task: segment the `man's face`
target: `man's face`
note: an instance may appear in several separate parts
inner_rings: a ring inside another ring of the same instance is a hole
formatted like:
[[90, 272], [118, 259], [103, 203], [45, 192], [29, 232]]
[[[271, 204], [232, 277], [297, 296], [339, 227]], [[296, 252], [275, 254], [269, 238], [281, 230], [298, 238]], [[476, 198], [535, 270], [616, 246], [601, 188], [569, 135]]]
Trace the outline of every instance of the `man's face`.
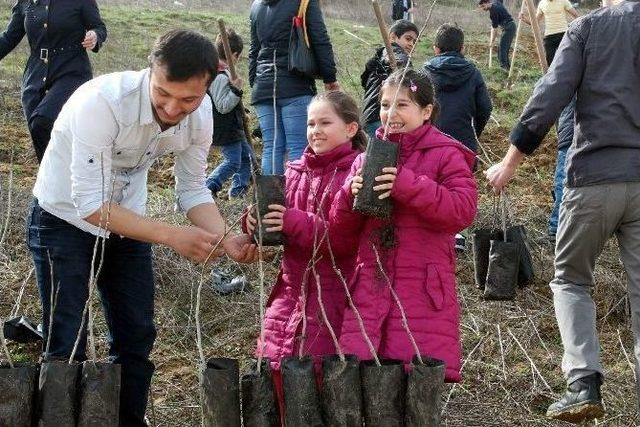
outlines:
[[150, 80], [150, 95], [152, 107], [155, 119], [162, 128], [167, 128], [176, 125], [188, 115], [199, 107], [206, 93], [209, 77], [205, 73], [201, 76], [195, 76], [185, 81], [168, 81], [165, 66], [154, 64], [152, 68]]
[[484, 11], [488, 11], [490, 9], [491, 5], [491, 3], [489, 2], [484, 3], [480, 4], [480, 8]]
[[413, 31], [407, 31], [399, 37], [393, 33], [390, 34], [391, 41], [396, 43], [408, 54], [410, 53], [418, 37], [418, 35]]

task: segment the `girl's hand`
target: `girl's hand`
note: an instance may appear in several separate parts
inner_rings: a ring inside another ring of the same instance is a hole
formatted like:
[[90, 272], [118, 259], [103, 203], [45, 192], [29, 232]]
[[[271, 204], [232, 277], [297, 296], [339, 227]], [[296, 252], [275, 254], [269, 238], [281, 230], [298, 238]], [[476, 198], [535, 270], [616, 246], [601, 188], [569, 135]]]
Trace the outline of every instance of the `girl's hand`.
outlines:
[[86, 32], [84, 40], [82, 42], [82, 46], [86, 49], [90, 50], [94, 49], [97, 43], [98, 38], [96, 32], [92, 30], [90, 30]]
[[352, 177], [351, 184], [351, 191], [353, 196], [357, 195], [359, 191], [363, 186], [363, 179], [361, 175], [363, 169], [359, 168], [356, 172], [356, 176]]
[[266, 232], [278, 232], [282, 231], [283, 227], [283, 219], [286, 209], [283, 205], [273, 204], [268, 206], [270, 212], [265, 215], [262, 221], [263, 224], [272, 226], [266, 228]]
[[380, 182], [387, 182], [373, 187], [373, 191], [386, 191], [378, 196], [379, 199], [384, 199], [389, 197], [393, 188], [394, 184], [397, 174], [397, 167], [386, 167], [382, 169], [383, 175], [375, 176], [375, 181]]
[[245, 225], [249, 235], [253, 235], [255, 231], [257, 225], [257, 221], [253, 215], [254, 215], [255, 209], [255, 205], [250, 205], [252, 206], [249, 206], [247, 215], [245, 221]]

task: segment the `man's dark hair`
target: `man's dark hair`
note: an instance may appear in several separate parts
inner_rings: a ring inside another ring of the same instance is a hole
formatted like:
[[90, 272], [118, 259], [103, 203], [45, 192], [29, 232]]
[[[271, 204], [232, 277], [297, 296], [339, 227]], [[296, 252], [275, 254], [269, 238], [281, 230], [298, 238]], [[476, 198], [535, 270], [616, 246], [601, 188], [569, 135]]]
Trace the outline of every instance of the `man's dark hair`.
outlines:
[[461, 52], [464, 42], [464, 34], [461, 28], [454, 24], [446, 23], [440, 26], [436, 32], [434, 45], [443, 53], [446, 52]]
[[478, 0], [478, 5], [481, 5], [486, 3], [490, 3], [492, 1], [490, 0]]
[[407, 20], [403, 19], [399, 19], [394, 22], [390, 28], [388, 33], [393, 33], [396, 37], [400, 37], [406, 33], [411, 31], [418, 35], [419, 33], [418, 27], [413, 23]]
[[165, 66], [168, 80], [182, 82], [196, 76], [207, 75], [210, 79], [208, 83], [212, 81], [217, 71], [218, 65], [218, 54], [212, 42], [204, 36], [196, 32], [188, 30], [173, 30], [157, 38], [149, 57], [151, 67], [158, 65]]
[[[232, 29], [228, 29], [227, 33], [229, 44], [230, 49], [232, 54], [239, 54], [242, 52], [244, 44], [242, 38]], [[225, 54], [221, 35], [219, 33], [215, 40], [217, 50], [220, 58], [226, 61], [227, 59]]]

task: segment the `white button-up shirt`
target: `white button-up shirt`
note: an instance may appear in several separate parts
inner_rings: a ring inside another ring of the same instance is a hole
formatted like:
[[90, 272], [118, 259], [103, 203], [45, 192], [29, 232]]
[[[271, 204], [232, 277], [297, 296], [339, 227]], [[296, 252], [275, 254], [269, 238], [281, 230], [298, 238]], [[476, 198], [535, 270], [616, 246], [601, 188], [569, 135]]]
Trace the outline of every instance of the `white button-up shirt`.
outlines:
[[105, 202], [112, 202], [143, 216], [146, 210], [148, 170], [156, 158], [164, 154], [175, 154], [175, 189], [178, 210], [186, 211], [200, 204], [214, 202], [211, 194], [205, 185], [207, 159], [213, 132], [212, 108], [209, 97], [205, 96], [200, 106], [177, 125], [162, 132], [154, 118], [149, 91], [149, 68], [138, 72], [128, 71], [100, 76], [82, 85], [67, 101], [54, 124], [50, 141], [39, 169], [33, 193], [43, 209], [81, 229], [96, 235], [105, 233], [83, 219], [98, 211]]

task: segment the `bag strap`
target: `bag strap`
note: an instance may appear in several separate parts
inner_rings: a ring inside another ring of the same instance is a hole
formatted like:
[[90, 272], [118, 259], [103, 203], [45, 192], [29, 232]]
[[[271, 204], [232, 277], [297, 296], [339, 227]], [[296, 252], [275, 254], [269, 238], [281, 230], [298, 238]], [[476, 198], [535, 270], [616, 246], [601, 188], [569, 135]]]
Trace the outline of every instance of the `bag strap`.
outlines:
[[310, 48], [310, 44], [307, 30], [306, 21], [306, 13], [310, 0], [301, 0], [297, 16], [302, 22], [303, 26], [304, 37], [307, 48]]

